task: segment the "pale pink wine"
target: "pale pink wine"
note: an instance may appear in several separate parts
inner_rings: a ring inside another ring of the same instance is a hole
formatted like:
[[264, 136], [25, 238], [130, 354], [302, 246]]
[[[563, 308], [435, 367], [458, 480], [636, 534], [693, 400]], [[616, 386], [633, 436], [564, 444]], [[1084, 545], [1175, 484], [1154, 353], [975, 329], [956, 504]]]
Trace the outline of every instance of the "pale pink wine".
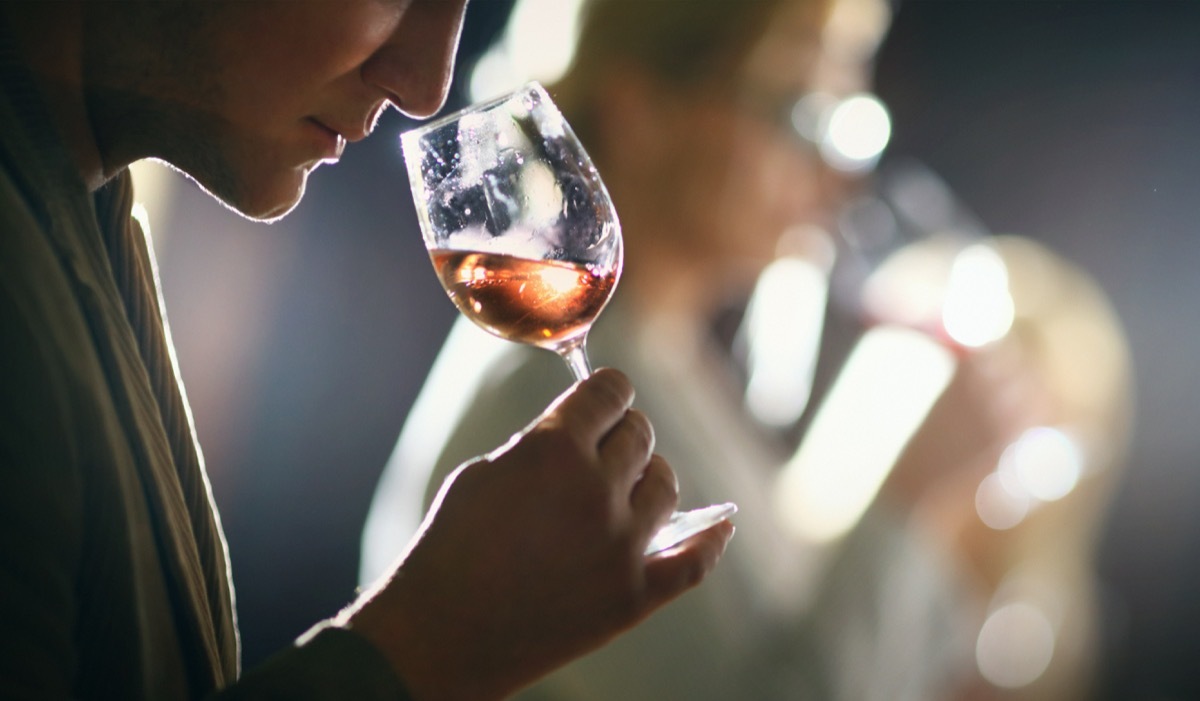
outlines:
[[430, 252], [433, 263], [449, 296], [464, 315], [491, 333], [509, 340], [554, 349], [585, 333], [610, 296], [616, 280], [616, 269], [598, 273], [584, 265], [558, 261], [535, 260], [482, 252], [438, 249]]

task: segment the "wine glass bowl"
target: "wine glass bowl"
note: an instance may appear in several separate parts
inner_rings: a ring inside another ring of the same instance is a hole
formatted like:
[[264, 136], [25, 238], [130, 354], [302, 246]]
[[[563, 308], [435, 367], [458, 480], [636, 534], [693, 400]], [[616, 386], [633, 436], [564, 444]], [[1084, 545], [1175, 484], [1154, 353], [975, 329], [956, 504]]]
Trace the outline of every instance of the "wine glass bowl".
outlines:
[[[402, 146], [422, 235], [442, 285], [459, 310], [481, 328], [499, 337], [557, 352], [579, 381], [591, 373], [585, 347], [587, 332], [612, 295], [622, 270], [623, 250], [619, 220], [607, 190], [589, 156], [543, 87], [535, 81], [508, 95], [454, 113], [402, 135]], [[652, 538], [645, 552], [649, 555], [671, 547], [732, 515], [737, 507], [728, 503], [672, 514], [667, 524]]]
[[562, 355], [578, 380], [590, 374], [584, 347], [587, 331], [614, 291], [622, 265], [620, 226], [612, 201], [592, 162], [544, 89], [534, 82], [511, 94], [451, 115], [401, 136], [423, 238], [442, 283], [459, 310], [483, 328], [496, 336], [552, 350]]

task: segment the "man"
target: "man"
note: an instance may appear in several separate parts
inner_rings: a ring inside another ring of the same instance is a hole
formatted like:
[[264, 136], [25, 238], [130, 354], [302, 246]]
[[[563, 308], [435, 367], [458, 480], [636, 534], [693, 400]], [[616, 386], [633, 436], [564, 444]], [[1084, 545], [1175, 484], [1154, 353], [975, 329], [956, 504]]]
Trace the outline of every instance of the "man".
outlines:
[[224, 543], [177, 374], [146, 241], [130, 214], [129, 163], [148, 156], [168, 161], [236, 211], [260, 220], [282, 217], [301, 199], [307, 175], [319, 164], [337, 160], [346, 142], [363, 139], [388, 103], [415, 118], [434, 114], [445, 99], [466, 0], [356, 0], [344, 2], [8, 2], [0, 7], [0, 344], [0, 685], [7, 698], [343, 698], [498, 699], [612, 638], [702, 579], [714, 565], [733, 529], [725, 522], [670, 552], [646, 560], [640, 552], [677, 501], [674, 478], [664, 460], [652, 455], [653, 431], [645, 416], [629, 409], [634, 392], [622, 374], [604, 370], [559, 398], [520, 438], [464, 467], [442, 492], [438, 504], [395, 568], [364, 595], [262, 667], [239, 677], [235, 624]]

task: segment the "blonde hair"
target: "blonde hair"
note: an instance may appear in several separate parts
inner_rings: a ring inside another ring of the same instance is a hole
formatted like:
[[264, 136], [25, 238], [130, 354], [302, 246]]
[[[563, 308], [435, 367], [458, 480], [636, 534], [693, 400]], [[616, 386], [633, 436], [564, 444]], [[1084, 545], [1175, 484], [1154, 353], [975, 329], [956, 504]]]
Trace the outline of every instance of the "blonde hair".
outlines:
[[581, 11], [580, 32], [574, 56], [565, 76], [552, 88], [556, 101], [585, 143], [592, 134], [590, 115], [603, 106], [594, 104], [594, 88], [605, 74], [633, 66], [649, 75], [664, 89], [681, 90], [733, 80], [746, 58], [769, 28], [780, 8], [794, 5], [810, 12], [815, 41], [835, 0], [586, 0]]

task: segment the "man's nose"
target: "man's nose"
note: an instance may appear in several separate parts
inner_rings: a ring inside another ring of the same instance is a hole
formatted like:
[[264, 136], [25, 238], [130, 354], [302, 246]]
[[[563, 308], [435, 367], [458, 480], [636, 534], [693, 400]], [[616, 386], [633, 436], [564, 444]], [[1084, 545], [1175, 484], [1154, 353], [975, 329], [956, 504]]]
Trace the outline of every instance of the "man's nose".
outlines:
[[467, 0], [413, 0], [398, 24], [391, 38], [363, 65], [362, 74], [365, 81], [384, 90], [390, 100], [402, 113], [415, 118], [427, 118], [438, 112], [446, 100], [453, 73], [455, 56], [461, 32]]

